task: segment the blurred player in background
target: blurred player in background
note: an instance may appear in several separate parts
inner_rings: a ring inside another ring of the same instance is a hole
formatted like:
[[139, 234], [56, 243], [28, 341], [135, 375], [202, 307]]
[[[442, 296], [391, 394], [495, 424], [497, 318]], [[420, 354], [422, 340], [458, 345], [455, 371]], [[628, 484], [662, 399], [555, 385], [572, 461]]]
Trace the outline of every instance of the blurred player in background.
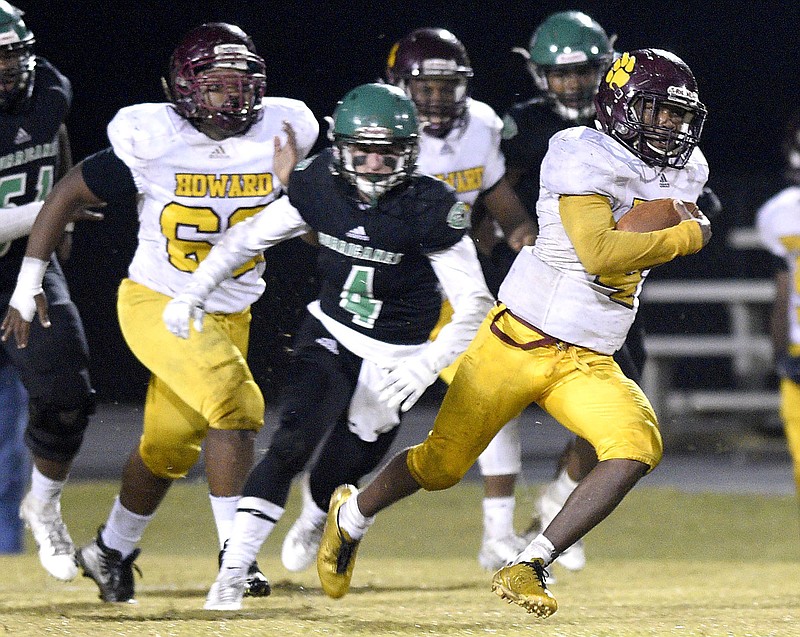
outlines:
[[[244, 482], [254, 461], [254, 438], [264, 421], [264, 400], [246, 362], [251, 304], [263, 292], [263, 259], [257, 254], [237, 271], [238, 278], [225, 282], [206, 302], [210, 317], [204, 333], [191, 341], [177, 340], [165, 329], [161, 317], [168, 302], [178, 294], [203, 259], [228, 228], [252, 216], [281, 195], [284, 186], [277, 174], [288, 174], [297, 158], [308, 153], [318, 134], [318, 122], [303, 102], [279, 97], [265, 97], [265, 66], [250, 37], [235, 25], [210, 22], [188, 32], [171, 55], [166, 87], [170, 103], [132, 105], [119, 111], [107, 128], [111, 147], [85, 159], [61, 180], [48, 198], [32, 233], [5, 325], [5, 336], [12, 334], [25, 346], [35, 312], [44, 324], [48, 311], [41, 297], [41, 277], [53, 248], [72, 210], [106, 203], [125, 211], [138, 200], [139, 229], [137, 250], [119, 289], [117, 308], [122, 332], [131, 350], [151, 372], [140, 443], [129, 457], [123, 471], [121, 489], [105, 524], [100, 527], [96, 539], [76, 553], [84, 574], [95, 581], [105, 602], [128, 602], [134, 598], [133, 569], [141, 537], [173, 481], [185, 476], [204, 448], [210, 499], [221, 548], [227, 539]], [[248, 566], [248, 591], [256, 595], [270, 594], [269, 584], [253, 563]], [[286, 154], [289, 136], [297, 135], [297, 150]]]
[[[69, 581], [76, 576], [75, 547], [62, 518], [60, 500], [73, 460], [78, 452], [95, 403], [88, 370], [89, 353], [77, 307], [72, 303], [59, 261], [68, 255], [71, 244], [71, 228], [64, 226], [53, 237], [53, 243], [45, 258], [47, 265], [41, 269], [40, 288], [51, 308], [49, 329], [34, 325], [32, 342], [14, 342], [7, 330], [3, 336], [3, 365], [15, 368], [3, 370], [3, 433], [0, 442], [0, 514], [8, 549], [21, 550], [18, 516], [30, 529], [39, 548], [39, 559], [49, 574], [60, 580]], [[12, 295], [26, 249], [26, 236], [54, 183], [72, 167], [68, 134], [64, 123], [72, 103], [71, 83], [49, 62], [33, 52], [34, 35], [22, 19], [22, 12], [4, 0], [0, 0], [0, 207], [0, 308], [3, 314], [19, 298]], [[20, 503], [28, 478], [28, 456], [17, 427], [28, 422], [23, 439], [33, 457], [30, 491]], [[29, 406], [16, 381], [17, 374], [28, 394]]]
[[756, 226], [763, 243], [772, 254], [776, 295], [772, 309], [770, 331], [777, 371], [780, 377], [780, 391], [781, 399], [780, 414], [794, 467], [794, 477], [797, 491], [800, 495], [800, 286], [800, 231], [800, 115], [796, 115], [788, 122], [783, 148], [786, 165], [785, 176], [790, 185], [775, 195], [762, 205], [756, 214]]
[[641, 477], [656, 466], [662, 457], [662, 442], [655, 413], [639, 386], [622, 372], [612, 355], [621, 347], [636, 314], [641, 285], [651, 267], [700, 250], [711, 239], [710, 222], [699, 212], [681, 211], [682, 223], [653, 233], [618, 232], [616, 222], [638, 202], [669, 197], [696, 201], [708, 177], [708, 165], [698, 145], [706, 115], [693, 74], [683, 60], [665, 51], [646, 49], [623, 54], [605, 73], [596, 98], [596, 111], [603, 130], [576, 126], [554, 135], [542, 165], [540, 198], [536, 201], [540, 233], [533, 247], [522, 248], [499, 291], [499, 304], [492, 309], [465, 353], [431, 431], [424, 443], [398, 453], [360, 492], [354, 485], [342, 485], [333, 494], [317, 560], [318, 573], [324, 592], [335, 599], [348, 593], [359, 543], [379, 511], [422, 488], [441, 491], [457, 483], [507, 420], [534, 401], [572, 432], [591, 443], [600, 461], [580, 482], [555, 518], [512, 562], [495, 573], [491, 587], [501, 597], [545, 618], [557, 610], [557, 602], [545, 585], [546, 570], [553, 560], [609, 515]]

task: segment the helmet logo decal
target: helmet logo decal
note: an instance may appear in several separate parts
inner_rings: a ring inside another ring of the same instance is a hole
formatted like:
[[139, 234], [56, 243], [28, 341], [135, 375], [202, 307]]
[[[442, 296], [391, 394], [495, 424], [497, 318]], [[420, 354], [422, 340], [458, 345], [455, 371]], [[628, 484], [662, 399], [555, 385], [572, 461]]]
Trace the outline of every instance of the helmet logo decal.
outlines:
[[470, 207], [464, 202], [458, 200], [452, 207], [448, 213], [446, 221], [447, 225], [452, 228], [458, 230], [466, 229], [470, 227]]
[[634, 68], [636, 60], [634, 56], [630, 56], [626, 51], [619, 59], [615, 60], [611, 67], [607, 73], [605, 79], [606, 83], [610, 86], [614, 86], [618, 88], [625, 86], [631, 78], [630, 74]]
[[387, 68], [394, 68], [396, 61], [397, 53], [400, 46], [400, 42], [396, 42], [392, 47], [389, 53], [387, 60]]

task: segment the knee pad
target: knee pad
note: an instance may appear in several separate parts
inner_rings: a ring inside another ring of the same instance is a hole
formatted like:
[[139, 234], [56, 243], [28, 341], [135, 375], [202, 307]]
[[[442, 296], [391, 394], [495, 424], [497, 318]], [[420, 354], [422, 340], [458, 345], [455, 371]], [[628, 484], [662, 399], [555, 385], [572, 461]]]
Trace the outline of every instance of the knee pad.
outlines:
[[302, 435], [302, 431], [283, 427], [279, 427], [272, 438], [269, 451], [270, 456], [279, 462], [294, 475], [302, 471], [313, 453], [316, 445], [306, 437]]
[[412, 475], [422, 488], [428, 491], [444, 490], [457, 484], [466, 473], [473, 462], [462, 462], [458, 459], [447, 454], [435, 444], [431, 444], [429, 437], [425, 442], [409, 449], [407, 457], [407, 465]]
[[514, 475], [521, 473], [521, 443], [518, 418], [514, 418], [501, 429], [478, 458], [480, 472], [482, 476]]
[[48, 460], [60, 462], [69, 462], [75, 457], [80, 449], [85, 431], [89, 422], [88, 417], [95, 412], [94, 392], [90, 390], [88, 394], [84, 394], [81, 405], [77, 407], [46, 406], [38, 401], [31, 400], [29, 407], [29, 419], [25, 434], [25, 442], [34, 455]]
[[185, 477], [197, 461], [201, 451], [200, 441], [188, 441], [182, 444], [168, 446], [150, 442], [143, 437], [139, 446], [139, 452], [144, 464], [156, 477], [168, 479], [176, 479]]

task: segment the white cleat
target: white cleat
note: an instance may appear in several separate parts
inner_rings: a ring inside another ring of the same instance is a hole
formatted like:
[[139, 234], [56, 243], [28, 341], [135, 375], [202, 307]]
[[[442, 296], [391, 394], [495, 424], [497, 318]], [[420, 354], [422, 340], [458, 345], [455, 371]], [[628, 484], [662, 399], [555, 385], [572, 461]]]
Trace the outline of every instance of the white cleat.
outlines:
[[225, 569], [224, 571], [220, 571], [215, 581], [212, 585], [208, 593], [204, 606], [204, 610], [231, 611], [241, 610], [242, 602], [247, 586], [247, 579], [246, 575], [240, 574], [236, 574], [230, 569]]
[[[535, 509], [540, 521], [539, 532], [543, 532], [562, 508], [562, 504], [550, 496], [548, 488], [545, 488], [544, 493], [536, 500]], [[581, 539], [563, 552], [556, 558], [555, 563], [571, 571], [578, 571], [583, 569], [586, 564], [586, 559], [583, 539]]]
[[[308, 474], [303, 474], [302, 482], [303, 509], [300, 516], [294, 523], [285, 537], [282, 546], [281, 557], [284, 567], [288, 570], [294, 572], [303, 571], [315, 562], [327, 516], [325, 511], [320, 511], [312, 499], [310, 491]], [[318, 511], [320, 516], [315, 516], [312, 511]], [[314, 517], [320, 518], [316, 521]]]
[[528, 543], [525, 539], [514, 534], [500, 538], [488, 538], [484, 536], [478, 556], [478, 562], [483, 569], [489, 571], [494, 572], [514, 561], [517, 556], [527, 547]]
[[285, 537], [282, 545], [281, 558], [283, 564], [286, 569], [293, 572], [303, 571], [315, 563], [324, 527], [325, 519], [321, 525], [315, 525], [310, 521], [301, 517], [296, 520]]
[[42, 565], [49, 574], [60, 581], [72, 581], [78, 573], [78, 567], [75, 557], [75, 547], [61, 516], [60, 502], [41, 501], [29, 492], [23, 500], [20, 507], [19, 516], [31, 531], [35, 541], [39, 548], [39, 558]]

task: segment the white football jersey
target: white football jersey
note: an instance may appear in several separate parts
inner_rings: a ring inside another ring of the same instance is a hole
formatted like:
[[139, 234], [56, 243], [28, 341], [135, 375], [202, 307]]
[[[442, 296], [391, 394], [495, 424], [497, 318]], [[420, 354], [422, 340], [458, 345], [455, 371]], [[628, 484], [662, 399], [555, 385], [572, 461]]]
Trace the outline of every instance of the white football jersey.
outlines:
[[[684, 169], [652, 168], [605, 133], [586, 127], [573, 127], [558, 132], [551, 139], [542, 164], [540, 188], [537, 210], [539, 233], [535, 246], [522, 249], [499, 291], [499, 298], [511, 311], [553, 337], [606, 354], [612, 354], [622, 346], [638, 307], [638, 297], [647, 272], [594, 275], [586, 272], [563, 226], [559, 210], [559, 195], [581, 195], [598, 194], [609, 200], [615, 222], [638, 202], [670, 197], [695, 202], [708, 178], [708, 165], [701, 151], [697, 147]], [[619, 293], [625, 287], [625, 302], [620, 302]]]
[[[121, 109], [108, 126], [108, 135], [115, 154], [131, 169], [138, 192], [138, 245], [129, 269], [130, 279], [173, 298], [187, 285], [191, 274], [229, 227], [254, 215], [280, 195], [283, 186], [273, 172], [274, 136], [286, 144], [286, 136], [282, 129], [283, 120], [290, 121], [296, 133], [299, 158], [303, 158], [310, 152], [319, 132], [318, 122], [304, 102], [280, 97], [264, 97], [261, 118], [244, 134], [216, 141], [201, 133], [167, 103], [139, 104]], [[226, 279], [209, 297], [205, 306], [207, 312], [240, 312], [259, 298], [265, 286], [261, 278], [264, 268], [263, 257], [258, 256], [236, 271], [235, 278]]]
[[789, 339], [792, 345], [800, 345], [800, 295], [796, 283], [800, 275], [798, 269], [800, 258], [800, 186], [791, 186], [783, 190], [771, 198], [760, 207], [756, 216], [756, 226], [762, 241], [771, 253], [787, 262], [789, 270], [790, 291], [788, 311]]
[[445, 138], [438, 138], [424, 133], [420, 135], [419, 144], [418, 171], [435, 176], [449, 183], [455, 189], [458, 199], [472, 206], [479, 194], [495, 185], [505, 173], [505, 162], [500, 149], [502, 122], [493, 109], [484, 103], [469, 98], [468, 103], [468, 116], [466, 126], [453, 129]]

